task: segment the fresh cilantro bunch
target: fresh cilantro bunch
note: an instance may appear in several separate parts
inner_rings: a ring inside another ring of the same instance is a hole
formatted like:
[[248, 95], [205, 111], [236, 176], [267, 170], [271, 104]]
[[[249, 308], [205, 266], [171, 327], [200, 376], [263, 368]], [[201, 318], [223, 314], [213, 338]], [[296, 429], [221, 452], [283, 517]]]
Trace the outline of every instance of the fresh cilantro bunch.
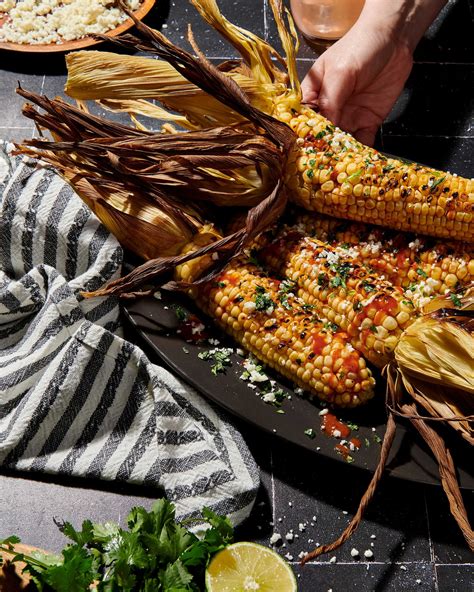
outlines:
[[30, 555], [14, 552], [14, 544], [21, 542], [18, 537], [12, 536], [0, 542], [0, 550], [13, 554], [12, 561], [27, 563], [22, 572], [28, 572], [39, 592], [85, 592], [90, 590], [98, 592], [198, 592], [204, 590], [204, 572], [212, 556], [233, 541], [233, 527], [228, 519], [217, 515], [206, 507], [202, 512], [202, 521], [209, 525], [200, 539], [175, 520], [175, 507], [165, 499], [159, 499], [148, 513], [142, 506], [133, 508], [128, 517], [128, 530], [124, 530], [114, 523], [94, 524], [89, 520], [83, 521], [82, 528], [79, 532], [68, 522], [58, 524], [59, 528], [73, 543], [68, 544], [59, 556], [35, 552]]

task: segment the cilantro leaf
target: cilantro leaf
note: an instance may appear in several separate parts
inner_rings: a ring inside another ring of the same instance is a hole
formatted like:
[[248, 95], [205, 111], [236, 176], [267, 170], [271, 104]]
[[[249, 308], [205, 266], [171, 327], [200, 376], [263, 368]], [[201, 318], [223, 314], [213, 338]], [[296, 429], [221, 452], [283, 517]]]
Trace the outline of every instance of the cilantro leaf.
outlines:
[[462, 306], [462, 302], [458, 295], [456, 293], [452, 292], [449, 295], [450, 298], [454, 305], [454, 306], [459, 308]]
[[92, 568], [92, 559], [84, 548], [77, 544], [66, 547], [62, 553], [64, 560], [62, 564], [51, 566], [43, 572], [42, 576], [45, 582], [57, 592], [84, 592], [94, 580], [95, 574]]
[[193, 579], [193, 577], [179, 559], [172, 563], [167, 565], [166, 569], [159, 574], [163, 592], [177, 592], [182, 590], [184, 591], [191, 590], [188, 586]]

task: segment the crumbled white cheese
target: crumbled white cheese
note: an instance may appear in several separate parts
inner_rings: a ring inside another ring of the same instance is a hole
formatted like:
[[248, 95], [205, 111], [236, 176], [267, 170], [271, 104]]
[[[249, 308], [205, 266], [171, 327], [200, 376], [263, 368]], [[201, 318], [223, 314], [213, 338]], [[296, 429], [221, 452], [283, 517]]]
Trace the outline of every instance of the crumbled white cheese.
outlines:
[[256, 310], [256, 306], [255, 302], [251, 301], [248, 301], [243, 304], [243, 311], [248, 314], [249, 314], [255, 311]]
[[274, 392], [268, 392], [270, 393], [266, 393], [262, 396], [262, 400], [267, 403], [272, 403], [276, 402], [276, 398]]
[[321, 416], [323, 416], [329, 413], [329, 409], [327, 408], [325, 408], [323, 409], [319, 412], [320, 417]]
[[329, 563], [336, 563], [337, 559], [336, 556], [333, 556], [329, 561]]
[[410, 249], [419, 250], [421, 246], [421, 242], [418, 238], [408, 244], [408, 246]]
[[276, 533], [273, 533], [269, 541], [271, 545], [275, 545], [281, 541], [282, 539], [281, 535], [280, 534], [275, 532]]
[[352, 548], [350, 553], [353, 558], [354, 556], [354, 558], [359, 556], [360, 555], [358, 550], [356, 548]]
[[293, 541], [294, 537], [294, 535], [291, 531], [287, 533], [286, 532], [285, 539], [289, 541]]
[[364, 557], [368, 559], [373, 557], [373, 551], [370, 549], [368, 549], [364, 551]]
[[[0, 3], [0, 14], [7, 13], [7, 19], [0, 28], [0, 41], [24, 44], [56, 44], [81, 38], [89, 35], [105, 33], [115, 28], [128, 18], [126, 14], [109, 0], [24, 0], [14, 2], [7, 0]], [[133, 10], [137, 10], [141, 4], [140, 0], [127, 0], [126, 5]]]
[[289, 561], [292, 561], [293, 559], [293, 555], [289, 554], [291, 553], [286, 553], [284, 557]]
[[155, 299], [160, 300], [162, 299], [162, 296], [160, 291], [156, 291], [153, 295]]

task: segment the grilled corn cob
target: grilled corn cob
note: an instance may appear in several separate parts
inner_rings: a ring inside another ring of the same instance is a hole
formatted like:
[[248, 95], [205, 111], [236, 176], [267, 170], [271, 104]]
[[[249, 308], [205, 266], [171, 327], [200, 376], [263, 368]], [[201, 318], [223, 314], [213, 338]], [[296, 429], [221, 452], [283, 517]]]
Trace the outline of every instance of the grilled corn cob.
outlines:
[[[341, 407], [355, 407], [373, 397], [374, 379], [362, 355], [351, 346], [346, 332], [330, 330], [329, 323], [323, 323], [310, 307], [306, 306], [292, 291], [293, 282], [280, 282], [269, 277], [255, 265], [240, 258], [233, 262], [214, 280], [190, 289], [190, 294], [201, 309], [248, 351], [305, 390], [323, 400]], [[210, 257], [205, 256], [177, 268], [176, 278], [188, 281], [210, 263]]]
[[350, 223], [316, 214], [310, 215], [301, 214], [297, 216], [291, 227], [309, 236], [330, 244], [339, 252], [353, 257], [396, 286], [401, 286], [417, 305], [423, 305], [432, 297], [449, 294], [454, 302], [458, 299], [456, 294], [472, 286], [474, 281], [474, 250], [465, 243], [442, 241], [395, 232], [374, 226], [357, 223]]
[[298, 136], [296, 155], [287, 168], [286, 184], [291, 190], [292, 200], [303, 208], [340, 218], [362, 221], [387, 227], [429, 235], [474, 242], [474, 181], [432, 169], [421, 165], [387, 157], [364, 145], [334, 126], [326, 119], [309, 108], [303, 106], [295, 113], [276, 102], [275, 117], [288, 123]]
[[296, 231], [288, 231], [279, 234], [275, 240], [261, 250], [258, 254], [259, 259], [273, 271], [295, 282], [298, 287], [298, 295], [304, 302], [315, 306], [320, 315], [348, 334], [352, 345], [376, 366], [382, 367], [393, 358], [393, 352], [403, 332], [418, 316], [414, 303], [405, 296], [400, 288], [394, 287], [388, 282], [371, 273], [352, 258], [344, 255], [325, 243], [309, 238]]

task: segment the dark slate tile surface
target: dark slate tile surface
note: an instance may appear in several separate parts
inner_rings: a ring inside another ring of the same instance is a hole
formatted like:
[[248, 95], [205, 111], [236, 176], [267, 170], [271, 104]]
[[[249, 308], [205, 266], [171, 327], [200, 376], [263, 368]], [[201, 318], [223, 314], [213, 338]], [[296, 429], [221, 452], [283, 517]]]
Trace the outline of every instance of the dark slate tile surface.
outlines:
[[470, 178], [473, 174], [474, 137], [461, 138], [451, 137], [436, 137], [414, 136], [389, 136], [382, 134], [382, 149], [388, 153], [409, 159], [460, 175]]
[[420, 42], [414, 54], [414, 59], [419, 62], [466, 63], [472, 64], [474, 55], [474, 37], [472, 33], [473, 17], [470, 5], [470, 0], [449, 0]]
[[474, 592], [474, 569], [472, 565], [438, 565], [436, 568], [436, 579], [439, 592]]
[[414, 64], [411, 75], [407, 81], [405, 91], [397, 102], [392, 112], [384, 126], [384, 133], [388, 135], [395, 134], [437, 136], [474, 136], [472, 87], [474, 89], [474, 66], [465, 64], [423, 64]]
[[[305, 453], [239, 421], [235, 426], [241, 431], [261, 469], [261, 487], [250, 518], [236, 530], [237, 539], [251, 540], [268, 545], [274, 532], [283, 536], [277, 550], [292, 563], [302, 592], [352, 591], [363, 592], [472, 592], [474, 588], [473, 558], [451, 516], [441, 489], [386, 478], [382, 483], [359, 529], [351, 540], [334, 553], [301, 567], [298, 556], [318, 543], [328, 543], [341, 532], [353, 514], [370, 476], [366, 473], [322, 459], [316, 454]], [[450, 0], [415, 52], [416, 65], [404, 92], [378, 137], [377, 148], [466, 176], [472, 176], [474, 145], [472, 90], [474, 79], [473, 30], [474, 0]], [[0, 475], [0, 537], [16, 532], [29, 543], [57, 551], [64, 545], [64, 539], [52, 521], [55, 516], [79, 523], [86, 517], [102, 521], [109, 519], [123, 522], [131, 506], [139, 504], [149, 507], [159, 491], [122, 485], [63, 479], [59, 477], [9, 473]], [[65, 68], [63, 55], [45, 56], [17, 55], [3, 52], [0, 56], [0, 137], [20, 140], [34, 133], [33, 125], [20, 114], [22, 100], [13, 93], [18, 80], [26, 88], [52, 96], [63, 95]], [[184, 0], [161, 0], [146, 19], [147, 24], [162, 30], [173, 42], [186, 46], [186, 24], [191, 22], [198, 45], [210, 57], [233, 57], [236, 52], [200, 21], [194, 8]], [[229, 19], [274, 43], [278, 39], [267, 0], [219, 0], [224, 12]], [[297, 70], [302, 78], [317, 56], [317, 51], [302, 40]], [[464, 500], [473, 519], [472, 492], [467, 492]], [[367, 549], [374, 553], [370, 561], [362, 555]], [[359, 550], [359, 557], [352, 557], [351, 549]], [[112, 45], [102, 45], [101, 50], [113, 49]], [[103, 110], [94, 106], [95, 112], [103, 114]]]

